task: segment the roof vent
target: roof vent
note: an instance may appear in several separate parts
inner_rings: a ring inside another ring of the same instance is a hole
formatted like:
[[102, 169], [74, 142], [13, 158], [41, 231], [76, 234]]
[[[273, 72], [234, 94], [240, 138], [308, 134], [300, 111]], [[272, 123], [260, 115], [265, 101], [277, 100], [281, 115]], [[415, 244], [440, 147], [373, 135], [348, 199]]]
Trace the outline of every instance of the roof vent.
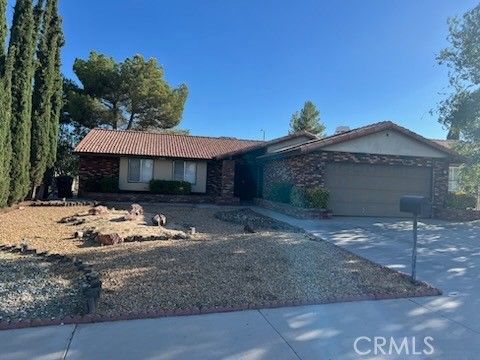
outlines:
[[349, 131], [350, 131], [350, 127], [348, 126], [338, 126], [336, 129], [334, 134], [336, 135], [342, 133]]

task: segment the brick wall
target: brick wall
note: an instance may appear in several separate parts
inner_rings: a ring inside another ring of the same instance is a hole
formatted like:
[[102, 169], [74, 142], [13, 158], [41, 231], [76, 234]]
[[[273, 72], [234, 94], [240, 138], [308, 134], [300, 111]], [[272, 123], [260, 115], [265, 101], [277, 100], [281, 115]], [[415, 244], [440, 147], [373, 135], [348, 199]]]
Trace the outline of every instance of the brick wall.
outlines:
[[79, 194], [86, 192], [85, 186], [86, 182], [91, 180], [96, 181], [106, 177], [119, 177], [119, 157], [114, 157], [95, 155], [81, 155], [79, 159]]
[[235, 160], [216, 160], [214, 161], [209, 161], [207, 164], [207, 188], [206, 192], [208, 195], [219, 196], [226, 198], [233, 198], [234, 196]]
[[324, 181], [325, 165], [330, 162], [342, 162], [363, 164], [415, 166], [428, 167], [433, 168], [433, 204], [434, 211], [443, 207], [448, 188], [448, 162], [444, 160], [440, 159], [384, 155], [347, 153], [341, 152], [314, 152], [306, 154], [267, 161], [264, 165], [264, 177], [263, 194], [267, 193], [272, 183], [277, 182], [287, 182], [295, 185], [308, 187], [311, 186], [324, 186]]

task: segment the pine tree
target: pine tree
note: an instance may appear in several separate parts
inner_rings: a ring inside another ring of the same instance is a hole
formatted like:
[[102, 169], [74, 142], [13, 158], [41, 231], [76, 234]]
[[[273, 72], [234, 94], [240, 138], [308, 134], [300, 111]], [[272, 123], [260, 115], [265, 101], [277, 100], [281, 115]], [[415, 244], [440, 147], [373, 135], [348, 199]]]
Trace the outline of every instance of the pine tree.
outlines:
[[57, 13], [57, 6], [58, 0], [47, 0], [45, 9], [43, 13], [41, 24], [39, 28], [40, 33], [37, 54], [37, 65], [34, 80], [34, 87], [32, 101], [31, 151], [30, 162], [31, 160], [31, 169], [30, 173], [32, 185], [32, 195], [34, 198], [36, 187], [40, 185], [47, 167], [51, 164], [51, 152], [52, 142], [56, 144], [57, 131], [55, 129], [55, 122], [51, 118], [54, 113], [54, 109], [52, 109], [52, 98], [56, 96], [57, 88], [58, 69], [57, 64], [57, 49], [59, 46], [59, 40], [60, 34], [58, 25], [59, 19]]
[[13, 60], [13, 68], [11, 84], [11, 119], [10, 124], [12, 139], [12, 165], [10, 175], [10, 185], [9, 204], [23, 200], [29, 192], [30, 178], [29, 174], [30, 166], [31, 115], [31, 110], [34, 67], [35, 44], [36, 42], [34, 10], [31, 0], [17, 0], [14, 10], [8, 54]]
[[307, 131], [319, 136], [324, 136], [325, 128], [324, 124], [320, 120], [320, 114], [316, 107], [314, 103], [310, 101], [306, 101], [303, 107], [300, 112], [295, 112], [292, 116], [290, 124], [290, 133], [294, 133], [300, 131]]

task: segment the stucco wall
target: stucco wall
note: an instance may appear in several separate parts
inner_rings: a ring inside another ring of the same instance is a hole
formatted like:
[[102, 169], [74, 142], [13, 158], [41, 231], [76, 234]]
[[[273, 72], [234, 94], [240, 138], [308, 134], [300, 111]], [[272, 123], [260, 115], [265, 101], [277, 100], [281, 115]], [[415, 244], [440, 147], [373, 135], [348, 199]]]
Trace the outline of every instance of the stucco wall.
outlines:
[[[128, 182], [128, 158], [123, 157], [120, 158], [119, 179], [119, 189], [126, 191], [149, 191], [149, 183]], [[154, 159], [154, 165], [153, 172], [154, 179], [163, 180], [173, 180], [173, 161], [168, 159]], [[197, 174], [196, 183], [192, 185], [192, 192], [199, 193], [206, 193], [207, 165], [206, 161], [196, 161], [197, 165]]]
[[398, 132], [390, 130], [386, 130], [377, 133], [365, 136], [345, 142], [324, 147], [323, 150], [332, 151], [373, 154], [390, 155], [411, 156], [420, 157], [441, 158], [445, 158], [446, 154], [441, 152], [422, 143], [406, 136]]

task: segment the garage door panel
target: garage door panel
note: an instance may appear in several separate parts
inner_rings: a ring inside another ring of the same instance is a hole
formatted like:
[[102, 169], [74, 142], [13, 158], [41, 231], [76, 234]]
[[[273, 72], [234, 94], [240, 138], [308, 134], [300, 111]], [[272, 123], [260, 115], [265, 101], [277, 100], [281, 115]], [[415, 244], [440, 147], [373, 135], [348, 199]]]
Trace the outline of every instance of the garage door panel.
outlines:
[[400, 197], [405, 194], [431, 196], [431, 169], [424, 167], [390, 166], [361, 164], [350, 164], [332, 163], [326, 165], [326, 176], [325, 183], [330, 192], [330, 206], [335, 214], [340, 215], [375, 216], [403, 216], [407, 215], [398, 210]]

